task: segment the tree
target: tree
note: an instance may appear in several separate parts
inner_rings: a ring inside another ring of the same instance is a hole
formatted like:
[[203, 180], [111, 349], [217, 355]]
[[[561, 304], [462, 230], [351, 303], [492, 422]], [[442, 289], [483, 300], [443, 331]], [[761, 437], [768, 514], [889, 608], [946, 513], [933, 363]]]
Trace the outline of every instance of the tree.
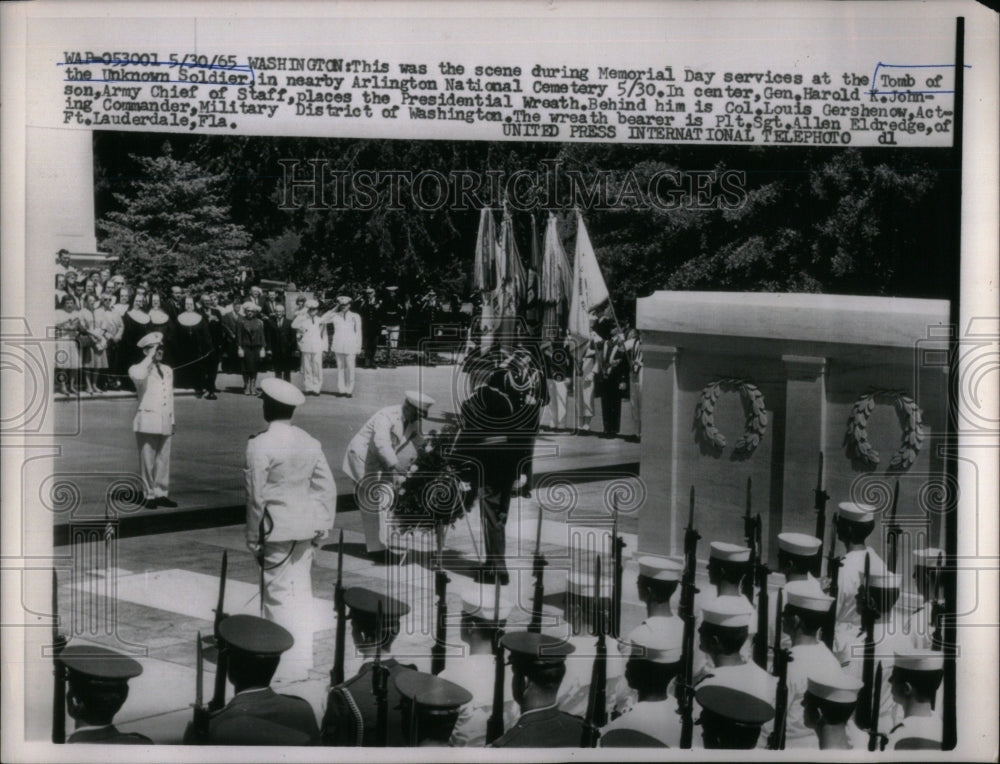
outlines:
[[251, 237], [242, 226], [232, 222], [229, 205], [224, 202], [225, 175], [207, 173], [198, 164], [173, 158], [170, 142], [165, 142], [158, 156], [129, 155], [137, 170], [113, 196], [119, 209], [106, 212], [97, 222], [101, 249], [121, 257], [119, 269], [133, 284], [147, 278], [154, 288], [164, 289], [174, 284], [197, 289], [223, 289], [231, 286], [234, 278], [250, 259]]

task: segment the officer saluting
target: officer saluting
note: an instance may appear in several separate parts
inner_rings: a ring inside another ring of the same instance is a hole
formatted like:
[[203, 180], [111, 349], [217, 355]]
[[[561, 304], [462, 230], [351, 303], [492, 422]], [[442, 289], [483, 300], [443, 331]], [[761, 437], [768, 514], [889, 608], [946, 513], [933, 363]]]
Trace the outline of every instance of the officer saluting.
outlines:
[[500, 644], [510, 652], [512, 672], [512, 693], [521, 710], [521, 716], [512, 729], [493, 741], [492, 746], [500, 748], [515, 747], [537, 748], [546, 747], [580, 747], [586, 723], [583, 718], [563, 712], [556, 707], [559, 687], [566, 670], [566, 657], [575, 651], [572, 645], [549, 635], [526, 632], [515, 632], [504, 636]]
[[68, 684], [66, 699], [68, 713], [75, 719], [76, 729], [66, 742], [73, 743], [127, 744], [151, 745], [152, 739], [137, 733], [122, 733], [114, 726], [113, 719], [128, 697], [128, 680], [140, 675], [143, 669], [138, 662], [106, 648], [93, 646], [72, 645], [63, 649], [57, 658], [66, 669]]
[[247, 503], [246, 526], [247, 545], [261, 567], [263, 616], [285, 627], [294, 636], [294, 645], [282, 663], [279, 679], [295, 680], [306, 679], [313, 660], [313, 620], [311, 570], [314, 544], [326, 537], [333, 524], [336, 506], [336, 490], [332, 474], [319, 442], [290, 422], [296, 407], [304, 402], [304, 395], [291, 384], [272, 377], [261, 383], [264, 419], [269, 423], [268, 429], [250, 438], [247, 445], [245, 474]]
[[[390, 656], [392, 644], [400, 629], [400, 619], [409, 613], [410, 607], [405, 603], [361, 587], [354, 587], [344, 591], [344, 601], [349, 610], [354, 646], [366, 657], [377, 656], [382, 670], [387, 673], [384, 689], [385, 729], [379, 729], [378, 720], [380, 699], [377, 695], [373, 676], [378, 672], [374, 661], [365, 661], [357, 675], [330, 690], [322, 726], [322, 737], [325, 745], [373, 747], [380, 744], [380, 734], [385, 736], [385, 746], [396, 747], [408, 745], [408, 737], [404, 733], [400, 712], [400, 696], [394, 680], [399, 673], [417, 667], [400, 663]], [[382, 616], [380, 624], [378, 618], [379, 608]]]
[[129, 368], [128, 372], [136, 389], [138, 401], [138, 409], [133, 421], [133, 427], [139, 449], [140, 470], [145, 494], [145, 507], [149, 509], [160, 507], [175, 508], [178, 504], [169, 498], [170, 448], [174, 427], [173, 373], [170, 367], [163, 363], [163, 333], [152, 332], [143, 336], [136, 345], [144, 352], [144, 359]]
[[228, 677], [234, 688], [235, 697], [209, 720], [207, 741], [192, 740], [190, 729], [185, 736], [185, 742], [199, 742], [215, 745], [309, 745], [317, 743], [319, 731], [311, 705], [303, 698], [275, 693], [269, 686], [283, 655], [293, 645], [293, 637], [286, 629], [267, 620], [249, 615], [233, 615], [222, 621], [219, 630], [227, 655]]
[[459, 716], [459, 708], [472, 701], [472, 693], [454, 683], [429, 674], [417, 671], [398, 672], [394, 682], [402, 700], [401, 706], [404, 731], [409, 740], [409, 745], [419, 747], [447, 747]]

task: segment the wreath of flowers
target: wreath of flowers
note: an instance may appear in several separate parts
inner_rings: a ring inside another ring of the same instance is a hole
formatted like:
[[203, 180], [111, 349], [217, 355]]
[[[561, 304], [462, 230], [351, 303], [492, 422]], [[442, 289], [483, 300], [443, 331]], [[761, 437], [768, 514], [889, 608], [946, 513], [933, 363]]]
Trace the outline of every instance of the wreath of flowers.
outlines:
[[873, 390], [858, 397], [853, 405], [851, 414], [848, 419], [845, 441], [849, 457], [862, 461], [867, 467], [873, 467], [880, 463], [880, 456], [868, 439], [868, 420], [879, 399], [892, 401], [900, 418], [903, 430], [901, 444], [891, 459], [889, 469], [900, 471], [909, 469], [915, 461], [923, 444], [924, 436], [922, 421], [922, 412], [913, 397], [902, 391], [892, 390]]
[[410, 467], [402, 483], [396, 487], [394, 500], [391, 511], [394, 522], [402, 530], [428, 529], [452, 525], [466, 513], [471, 505], [474, 497], [471, 485], [465, 478], [460, 463], [450, 455], [456, 438], [457, 428], [449, 426], [440, 431], [434, 430], [428, 433], [418, 450], [416, 460]]
[[759, 445], [767, 429], [768, 419], [764, 398], [758, 387], [745, 379], [725, 378], [710, 382], [701, 392], [701, 398], [696, 408], [695, 422], [699, 437], [705, 442], [720, 450], [726, 446], [726, 437], [715, 427], [714, 418], [715, 406], [721, 393], [739, 390], [746, 414], [745, 430], [734, 446], [735, 451], [745, 456], [752, 454]]

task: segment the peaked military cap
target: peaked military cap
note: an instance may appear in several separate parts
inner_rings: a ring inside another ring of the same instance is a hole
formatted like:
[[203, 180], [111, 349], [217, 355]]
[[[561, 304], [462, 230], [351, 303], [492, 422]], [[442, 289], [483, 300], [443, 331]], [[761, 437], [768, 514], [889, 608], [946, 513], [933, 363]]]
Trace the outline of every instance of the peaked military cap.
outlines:
[[410, 607], [406, 603], [362, 587], [351, 587], [344, 592], [344, 603], [353, 611], [357, 611], [375, 616], [378, 610], [378, 602], [382, 603], [383, 617], [387, 620], [398, 620], [410, 613]]
[[427, 709], [445, 712], [457, 709], [472, 700], [472, 694], [459, 685], [430, 674], [413, 670], [407, 670], [398, 673], [394, 680], [396, 687], [402, 696]]
[[71, 645], [64, 648], [58, 655], [59, 660], [72, 672], [89, 679], [108, 682], [122, 682], [142, 674], [143, 670], [141, 664], [131, 658], [104, 647], [84, 645]]
[[501, 645], [512, 653], [512, 658], [528, 659], [540, 663], [554, 663], [564, 661], [567, 656], [575, 652], [575, 648], [571, 643], [550, 635], [527, 632], [513, 632], [505, 635], [501, 641]]
[[702, 682], [696, 690], [696, 699], [702, 707], [718, 715], [742, 724], [763, 724], [774, 717], [773, 690], [767, 683], [745, 672], [737, 674], [728, 674], [722, 679], [712, 677]]
[[223, 640], [233, 647], [248, 653], [259, 655], [279, 655], [289, 649], [294, 644], [294, 639], [288, 631], [274, 622], [255, 616], [239, 614], [227, 617], [219, 624], [219, 633]]
[[137, 347], [144, 348], [149, 346], [162, 344], [163, 340], [163, 334], [160, 332], [150, 332], [143, 336], [137, 343]]

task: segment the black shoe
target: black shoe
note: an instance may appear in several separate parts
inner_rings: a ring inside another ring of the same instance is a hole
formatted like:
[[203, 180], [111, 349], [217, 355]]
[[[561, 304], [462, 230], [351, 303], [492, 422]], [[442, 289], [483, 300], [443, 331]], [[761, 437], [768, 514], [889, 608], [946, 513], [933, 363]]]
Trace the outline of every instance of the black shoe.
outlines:
[[156, 498], [150, 498], [145, 501], [143, 505], [145, 509], [154, 509], [159, 506], [160, 500]]
[[491, 569], [484, 569], [479, 571], [478, 576], [479, 580], [482, 585], [494, 585], [497, 579], [497, 575], [495, 571]]
[[509, 585], [510, 581], [509, 573], [505, 570], [498, 573], [499, 581], [502, 586], [506, 586]]
[[178, 503], [166, 497], [159, 497], [157, 501], [158, 506], [168, 508], [176, 508], [179, 506]]
[[211, 392], [209, 392], [204, 396], [205, 400], [217, 400], [217, 397], [215, 393]]
[[198, 391], [195, 391], [195, 397], [199, 399], [203, 397], [204, 393], [204, 392], [200, 390], [196, 390]]

